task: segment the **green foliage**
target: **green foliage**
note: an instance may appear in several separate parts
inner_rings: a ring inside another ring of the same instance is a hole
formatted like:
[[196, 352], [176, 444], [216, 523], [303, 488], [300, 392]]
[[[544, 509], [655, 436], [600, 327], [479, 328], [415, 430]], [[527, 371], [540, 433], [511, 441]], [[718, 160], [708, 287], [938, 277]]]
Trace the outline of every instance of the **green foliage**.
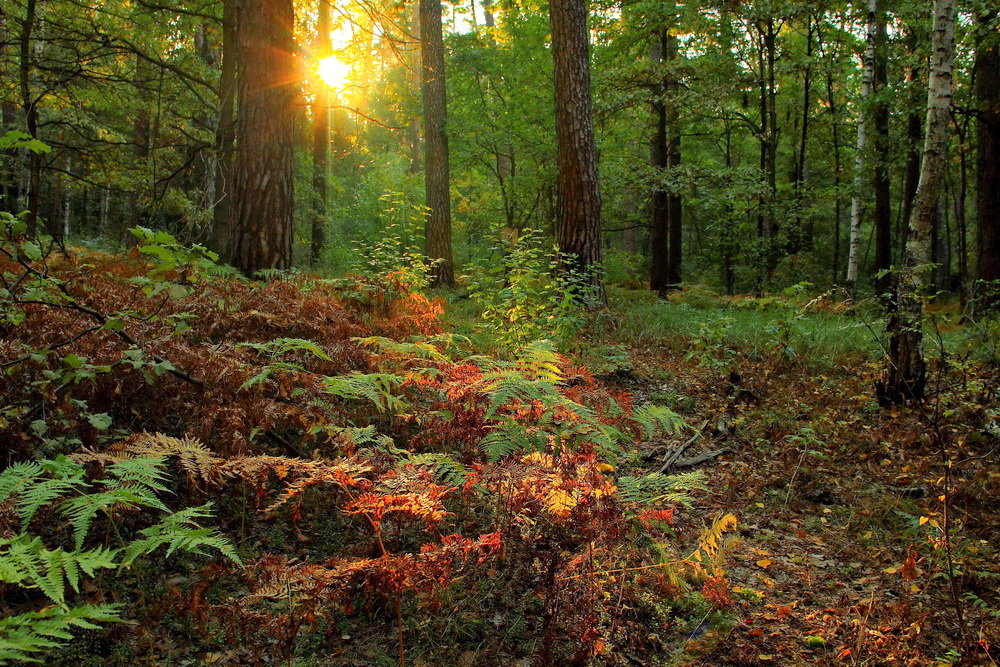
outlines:
[[382, 412], [398, 412], [404, 409], [406, 404], [404, 400], [395, 393], [403, 382], [403, 377], [386, 373], [375, 373], [365, 374], [356, 372], [348, 375], [338, 376], [330, 376], [323, 378], [324, 391], [328, 394], [349, 400], [365, 400], [371, 403]]
[[690, 505], [692, 499], [690, 491], [709, 490], [702, 472], [694, 472], [671, 475], [665, 475], [661, 473], [652, 473], [641, 477], [627, 476], [618, 477], [619, 496], [626, 505], [636, 508], [650, 507], [665, 503], [672, 505]]
[[549, 338], [557, 344], [566, 344], [584, 323], [580, 306], [575, 297], [584, 281], [581, 276], [567, 275], [561, 271], [562, 264], [558, 252], [547, 244], [541, 233], [533, 230], [524, 230], [515, 241], [494, 248], [492, 252], [470, 277], [471, 298], [482, 307], [483, 328], [490, 333], [501, 349], [509, 353], [531, 342]]
[[41, 662], [44, 654], [61, 646], [64, 642], [72, 639], [71, 631], [75, 629], [88, 630], [100, 630], [100, 623], [121, 621], [122, 604], [88, 604], [69, 608], [54, 606], [37, 611], [20, 614], [0, 619], [0, 664], [31, 662]]
[[[13, 537], [0, 539], [0, 582], [40, 591], [58, 606], [11, 616], [0, 620], [0, 664], [10, 661], [38, 661], [38, 656], [70, 639], [72, 629], [97, 629], [95, 622], [120, 620], [120, 605], [87, 605], [71, 607], [67, 601], [66, 586], [79, 594], [82, 576], [93, 577], [101, 570], [118, 570], [166, 545], [168, 556], [177, 550], [203, 555], [206, 549], [215, 550], [239, 564], [239, 558], [231, 544], [215, 530], [198, 526], [197, 520], [211, 517], [209, 504], [171, 512], [155, 494], [168, 491], [164, 457], [138, 457], [119, 461], [109, 466], [103, 479], [87, 481], [84, 467], [65, 457], [54, 459], [14, 464], [0, 473], [0, 505], [9, 504], [16, 512], [20, 525]], [[116, 548], [101, 546], [83, 548], [97, 515], [103, 515], [114, 521], [115, 515], [128, 508], [146, 508], [166, 513], [159, 522], [139, 532], [139, 537]], [[40, 513], [53, 511], [65, 518], [74, 535], [73, 548], [49, 548], [40, 535], [33, 534], [30, 524]]]

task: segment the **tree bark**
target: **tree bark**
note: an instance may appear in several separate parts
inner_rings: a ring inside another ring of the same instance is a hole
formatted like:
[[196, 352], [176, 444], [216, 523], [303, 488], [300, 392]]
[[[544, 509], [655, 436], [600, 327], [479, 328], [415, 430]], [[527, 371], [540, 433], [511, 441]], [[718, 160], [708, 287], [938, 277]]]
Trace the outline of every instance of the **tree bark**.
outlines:
[[854, 188], [852, 199], [849, 233], [849, 246], [847, 272], [846, 278], [849, 289], [853, 292], [856, 287], [860, 271], [861, 249], [861, 224], [863, 212], [863, 190], [865, 155], [867, 148], [868, 126], [869, 112], [868, 107], [874, 75], [874, 69], [876, 38], [876, 15], [878, 11], [878, 0], [869, 0], [867, 25], [866, 46], [863, 62], [863, 73], [858, 112], [858, 122], [855, 161]]
[[[330, 92], [324, 82], [317, 82], [312, 113], [313, 126], [312, 149], [312, 202], [310, 262], [314, 266], [318, 263], [326, 242], [325, 230], [327, 219], [329, 161], [330, 143]], [[329, 0], [318, 0], [317, 38], [314, 47], [314, 57], [320, 61], [332, 54], [330, 34], [330, 13]]]
[[237, 155], [232, 209], [233, 231], [233, 264], [249, 276], [263, 269], [291, 267], [292, 257], [294, 197], [293, 179], [294, 112], [296, 71], [293, 53], [293, 9], [291, 0], [243, 0], [239, 28], [239, 110], [237, 124]]
[[[668, 291], [678, 289], [681, 281], [682, 241], [682, 198], [675, 188], [668, 188], [661, 181], [653, 189], [650, 212], [651, 234], [651, 259], [650, 288], [662, 296]], [[673, 173], [680, 164], [680, 133], [677, 100], [678, 81], [672, 68], [655, 88], [657, 94], [653, 101], [654, 117], [656, 125], [650, 144], [650, 163], [657, 171], [657, 176], [661, 179]], [[678, 53], [677, 37], [662, 30], [651, 50], [651, 59], [657, 63], [668, 62], [671, 68], [676, 64]]]
[[441, 0], [420, 0], [420, 11], [422, 91], [424, 124], [425, 189], [428, 212], [425, 224], [425, 236], [426, 254], [434, 263], [431, 279], [431, 286], [454, 286], [448, 143], [446, 124], [447, 109], [445, 70], [441, 7]]
[[874, 95], [873, 117], [874, 135], [874, 162], [873, 189], [875, 198], [873, 219], [875, 239], [875, 289], [877, 294], [882, 294], [891, 288], [891, 277], [888, 272], [892, 263], [892, 242], [891, 235], [892, 217], [890, 195], [890, 109], [887, 97], [888, 69], [886, 14], [884, 7], [876, 7], [872, 90]]
[[935, 0], [931, 63], [928, 87], [926, 132], [920, 178], [909, 223], [909, 231], [902, 269], [896, 283], [896, 303], [886, 326], [890, 337], [888, 366], [876, 386], [876, 393], [881, 404], [894, 404], [923, 398], [926, 381], [926, 368], [922, 351], [923, 304], [921, 294], [927, 282], [928, 266], [931, 260], [931, 232], [939, 201], [944, 173], [949, 117], [952, 95], [952, 68], [954, 48], [954, 24], [955, 0]]
[[232, 257], [232, 238], [233, 162], [236, 134], [234, 103], [237, 92], [237, 75], [236, 68], [239, 12], [241, 0], [223, 0], [222, 49], [219, 89], [219, 108], [215, 136], [215, 177], [212, 230], [209, 245], [219, 256], [222, 261], [230, 261]]
[[556, 237], [560, 251], [567, 256], [569, 270], [588, 280], [591, 294], [583, 295], [593, 307], [605, 306], [606, 299], [599, 268], [602, 258], [601, 229], [601, 204], [591, 102], [586, 0], [551, 0], [549, 9], [554, 67], [558, 178], [557, 183]]
[[[976, 95], [978, 105], [977, 210], [978, 250], [977, 257], [977, 279], [983, 282], [1000, 281], [1000, 35], [991, 24], [996, 20], [997, 12], [992, 10], [977, 18], [984, 32], [981, 40], [977, 45], [975, 65]], [[1000, 284], [980, 285], [981, 291], [986, 291], [978, 305], [980, 310], [1000, 307]]]

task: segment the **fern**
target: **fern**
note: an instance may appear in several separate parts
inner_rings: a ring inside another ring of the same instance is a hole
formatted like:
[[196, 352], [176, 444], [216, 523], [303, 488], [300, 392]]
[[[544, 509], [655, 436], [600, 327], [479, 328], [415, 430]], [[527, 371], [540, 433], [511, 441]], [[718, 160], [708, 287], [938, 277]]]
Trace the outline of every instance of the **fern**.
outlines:
[[693, 472], [674, 475], [666, 475], [656, 472], [641, 477], [623, 476], [617, 479], [619, 499], [625, 504], [635, 507], [649, 507], [657, 504], [666, 503], [677, 505], [690, 505], [693, 499], [689, 492], [697, 490], [707, 490], [703, 473]]
[[410, 456], [409, 463], [415, 466], [431, 468], [438, 479], [450, 486], [460, 486], [465, 483], [468, 472], [465, 466], [447, 455], [438, 453], [423, 453]]
[[651, 440], [659, 434], [668, 434], [675, 435], [687, 428], [687, 424], [679, 414], [663, 406], [648, 404], [635, 409], [631, 418], [640, 428], [646, 440]]
[[65, 551], [61, 549], [51, 550], [46, 548], [39, 537], [30, 537], [24, 533], [13, 538], [0, 540], [0, 581], [28, 588], [37, 588], [53, 601], [65, 607], [65, 587], [67, 583], [78, 593], [81, 572], [93, 577], [97, 570], [117, 567], [115, 550], [99, 547], [87, 550]]
[[324, 378], [324, 390], [332, 395], [351, 400], [367, 400], [374, 404], [379, 410], [389, 413], [401, 411], [405, 406], [405, 402], [393, 393], [397, 390], [405, 379], [394, 374], [380, 373], [362, 374], [357, 372], [348, 375], [336, 376], [329, 376]]
[[0, 664], [6, 664], [24, 662], [42, 662], [40, 656], [49, 650], [61, 646], [61, 641], [72, 639], [71, 629], [95, 630], [101, 627], [96, 623], [121, 621], [121, 604], [101, 604], [99, 605], [84, 605], [71, 608], [53, 607], [34, 612], [25, 613], [0, 619]]
[[548, 340], [539, 340], [525, 346], [519, 350], [515, 363], [515, 367], [526, 376], [556, 384], [563, 384], [563, 375], [558, 365], [565, 360], [556, 351], [552, 342]]
[[241, 566], [242, 562], [230, 543], [214, 529], [204, 528], [197, 524], [197, 519], [212, 518], [211, 502], [200, 506], [187, 508], [169, 515], [156, 524], [139, 532], [142, 537], [131, 542], [124, 549], [122, 565], [129, 565], [140, 556], [150, 554], [163, 546], [167, 546], [167, 557], [179, 550], [204, 556], [204, 549], [208, 548], [215, 549]]
[[401, 342], [379, 336], [373, 336], [364, 338], [352, 338], [351, 340], [364, 347], [374, 348], [383, 354], [402, 359], [418, 359], [445, 363], [448, 359], [433, 343], [420, 341], [414, 342]]
[[247, 342], [239, 343], [236, 347], [247, 347], [258, 351], [272, 358], [276, 358], [292, 352], [308, 352], [325, 361], [331, 361], [329, 355], [317, 344], [310, 340], [294, 338], [277, 338], [264, 343], [253, 343]]
[[13, 498], [15, 508], [23, 525], [29, 524], [38, 511], [64, 496], [74, 492], [86, 485], [83, 467], [63, 455], [55, 459], [43, 461], [36, 464], [24, 464], [12, 466], [0, 474], [0, 503]]
[[540, 434], [531, 432], [525, 426], [514, 421], [510, 420], [497, 426], [480, 441], [480, 445], [487, 457], [488, 461], [493, 462], [514, 454], [541, 449], [545, 443], [544, 437]]

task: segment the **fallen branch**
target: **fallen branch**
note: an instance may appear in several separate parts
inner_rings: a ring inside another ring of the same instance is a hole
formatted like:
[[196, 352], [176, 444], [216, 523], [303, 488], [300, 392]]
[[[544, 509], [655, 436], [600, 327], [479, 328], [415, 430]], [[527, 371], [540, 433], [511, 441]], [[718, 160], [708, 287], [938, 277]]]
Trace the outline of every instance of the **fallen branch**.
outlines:
[[673, 451], [669, 452], [663, 464], [660, 468], [658, 472], [663, 473], [676, 463], [681, 454], [695, 442], [699, 439], [709, 422], [706, 419], [690, 438]]
[[726, 453], [730, 453], [734, 451], [731, 447], [724, 447], [723, 448], [706, 452], [683, 460], [676, 461], [672, 466], [679, 468], [691, 467], [714, 459]]

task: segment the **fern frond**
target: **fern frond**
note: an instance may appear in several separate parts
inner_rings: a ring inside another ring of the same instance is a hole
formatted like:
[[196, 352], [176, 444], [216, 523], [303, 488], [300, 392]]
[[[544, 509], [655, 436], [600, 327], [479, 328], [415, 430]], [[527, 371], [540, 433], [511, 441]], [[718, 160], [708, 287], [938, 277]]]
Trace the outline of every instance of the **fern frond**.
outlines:
[[13, 464], [0, 473], [0, 505], [13, 495], [19, 494], [20, 488], [31, 483], [43, 474], [44, 470], [38, 462], [28, 461]]
[[115, 558], [118, 551], [101, 547], [87, 550], [65, 551], [61, 549], [51, 550], [46, 548], [39, 537], [31, 537], [21, 534], [12, 539], [0, 540], [0, 581], [28, 588], [37, 588], [59, 605], [64, 605], [66, 583], [78, 592], [81, 571], [92, 577], [97, 570], [117, 567]]
[[12, 476], [12, 480], [3, 482], [8, 489], [6, 498], [13, 497], [16, 510], [24, 526], [28, 525], [37, 512], [41, 509], [85, 486], [83, 467], [63, 455], [57, 458], [40, 462], [37, 468], [20, 466]]
[[544, 437], [540, 434], [531, 432], [523, 425], [512, 420], [500, 424], [484, 437], [479, 444], [490, 462], [494, 462], [505, 457], [527, 451], [541, 450], [545, 443]]
[[636, 507], [647, 507], [662, 503], [677, 505], [690, 505], [693, 499], [689, 492], [697, 490], [707, 490], [703, 473], [699, 471], [674, 475], [666, 475], [656, 472], [641, 477], [625, 476], [617, 478], [618, 492], [619, 498], [624, 504]]
[[380, 410], [388, 413], [401, 411], [405, 406], [404, 400], [394, 394], [405, 379], [400, 376], [386, 373], [378, 373], [364, 374], [355, 372], [348, 375], [336, 376], [328, 376], [324, 378], [324, 389], [327, 393], [350, 400], [368, 400]]
[[20, 614], [0, 619], [0, 665], [24, 662], [42, 662], [41, 657], [49, 650], [61, 645], [60, 640], [72, 639], [71, 629], [100, 629], [97, 623], [121, 621], [122, 604], [101, 604], [99, 605], [84, 605], [67, 609], [60, 607], [51, 607], [39, 611]]
[[445, 454], [435, 453], [423, 453], [410, 456], [408, 462], [414, 466], [431, 468], [438, 479], [450, 486], [460, 486], [465, 483], [468, 472], [467, 467]]
[[445, 362], [449, 359], [435, 346], [429, 342], [420, 341], [412, 342], [401, 342], [380, 336], [373, 336], [369, 337], [358, 337], [350, 339], [363, 347], [373, 348], [382, 354], [388, 355], [402, 359], [417, 359], [441, 362]]
[[230, 542], [214, 529], [203, 528], [196, 522], [200, 519], [212, 518], [210, 502], [200, 506], [186, 508], [165, 517], [158, 523], [140, 531], [141, 537], [128, 544], [124, 549], [123, 565], [129, 565], [140, 556], [149, 554], [166, 545], [168, 557], [178, 550], [205, 556], [204, 549], [215, 549], [238, 564], [243, 564]]
[[331, 360], [326, 351], [313, 341], [305, 339], [291, 338], [278, 338], [262, 343], [255, 343], [247, 342], [239, 343], [236, 347], [246, 347], [256, 350], [274, 358], [293, 352], [307, 352], [325, 361]]
[[652, 404], [647, 404], [634, 410], [631, 418], [640, 428], [646, 440], [651, 440], [658, 435], [663, 434], [677, 435], [689, 426], [679, 414], [663, 406]]
[[519, 350], [515, 362], [515, 367], [527, 376], [540, 380], [544, 380], [551, 383], [560, 384], [564, 381], [562, 372], [557, 365], [565, 360], [556, 352], [554, 344], [548, 340], [539, 340], [529, 344]]

